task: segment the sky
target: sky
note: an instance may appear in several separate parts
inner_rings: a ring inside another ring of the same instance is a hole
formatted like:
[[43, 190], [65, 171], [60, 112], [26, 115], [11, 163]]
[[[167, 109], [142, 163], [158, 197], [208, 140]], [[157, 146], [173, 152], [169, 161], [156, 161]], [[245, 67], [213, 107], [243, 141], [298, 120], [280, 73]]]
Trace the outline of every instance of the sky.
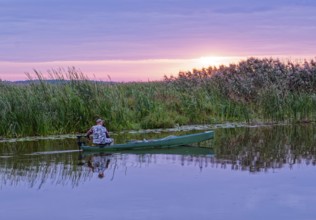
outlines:
[[164, 75], [177, 75], [179, 71], [183, 71], [215, 65], [234, 63], [249, 57], [272, 57], [290, 59], [314, 58], [316, 53], [315, 39], [316, 33], [316, 1], [310, 0], [157, 0], [0, 0], [0, 80], [27, 80], [26, 73], [32, 73], [35, 68], [44, 74], [49, 70], [61, 68], [75, 67], [90, 78], [96, 80], [129, 81], [151, 81], [163, 79]]

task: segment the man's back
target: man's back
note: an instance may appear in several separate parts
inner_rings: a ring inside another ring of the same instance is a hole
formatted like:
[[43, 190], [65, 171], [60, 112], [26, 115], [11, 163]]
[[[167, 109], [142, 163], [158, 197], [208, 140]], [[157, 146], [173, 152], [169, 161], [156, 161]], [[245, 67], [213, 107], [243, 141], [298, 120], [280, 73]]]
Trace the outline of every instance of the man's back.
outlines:
[[105, 144], [106, 142], [106, 131], [107, 131], [105, 127], [101, 125], [96, 125], [92, 127], [93, 131], [93, 143], [96, 144]]

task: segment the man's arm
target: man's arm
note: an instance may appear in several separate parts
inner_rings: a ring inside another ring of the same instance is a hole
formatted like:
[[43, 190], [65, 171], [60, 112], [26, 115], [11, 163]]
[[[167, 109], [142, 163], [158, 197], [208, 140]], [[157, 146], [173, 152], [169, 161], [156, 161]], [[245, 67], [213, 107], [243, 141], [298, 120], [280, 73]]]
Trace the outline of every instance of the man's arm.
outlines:
[[90, 140], [90, 135], [93, 134], [93, 129], [91, 128], [87, 131], [86, 136], [86, 138]]
[[110, 138], [109, 132], [106, 130], [105, 135], [106, 133], [106, 138]]

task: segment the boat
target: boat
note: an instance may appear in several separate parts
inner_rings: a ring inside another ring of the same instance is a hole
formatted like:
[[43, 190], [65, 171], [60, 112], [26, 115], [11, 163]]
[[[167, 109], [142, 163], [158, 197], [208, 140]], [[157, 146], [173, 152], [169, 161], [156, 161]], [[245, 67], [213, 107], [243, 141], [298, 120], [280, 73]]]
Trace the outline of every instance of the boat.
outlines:
[[122, 150], [139, 149], [162, 148], [167, 148], [181, 146], [186, 146], [192, 144], [201, 142], [206, 141], [214, 137], [214, 131], [207, 131], [199, 133], [177, 136], [170, 136], [163, 138], [159, 139], [143, 140], [130, 141], [126, 143], [109, 145], [89, 146], [79, 139], [84, 136], [77, 136], [78, 140], [78, 145], [81, 150], [86, 151], [105, 151]]

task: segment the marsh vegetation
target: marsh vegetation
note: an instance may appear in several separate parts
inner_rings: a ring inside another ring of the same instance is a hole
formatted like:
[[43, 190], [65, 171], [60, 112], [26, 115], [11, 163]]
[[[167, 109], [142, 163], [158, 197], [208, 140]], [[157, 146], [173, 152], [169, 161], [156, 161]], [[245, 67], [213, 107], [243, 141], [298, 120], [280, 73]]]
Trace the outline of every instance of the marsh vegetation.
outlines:
[[0, 137], [13, 137], [84, 132], [98, 116], [104, 118], [110, 131], [134, 129], [165, 128], [188, 124], [207, 124], [228, 122], [245, 122], [249, 123], [266, 122], [284, 122], [291, 123], [316, 121], [316, 62], [313, 60], [298, 64], [290, 62], [285, 63], [275, 59], [262, 59], [250, 58], [237, 64], [232, 64], [228, 66], [213, 67], [185, 72], [180, 72], [176, 77], [165, 77], [163, 81], [152, 82], [108, 83], [89, 80], [82, 72], [74, 68], [54, 70], [48, 72], [47, 76], [37, 71], [33, 74], [28, 74], [30, 81], [26, 84], [17, 84], [0, 81]]

